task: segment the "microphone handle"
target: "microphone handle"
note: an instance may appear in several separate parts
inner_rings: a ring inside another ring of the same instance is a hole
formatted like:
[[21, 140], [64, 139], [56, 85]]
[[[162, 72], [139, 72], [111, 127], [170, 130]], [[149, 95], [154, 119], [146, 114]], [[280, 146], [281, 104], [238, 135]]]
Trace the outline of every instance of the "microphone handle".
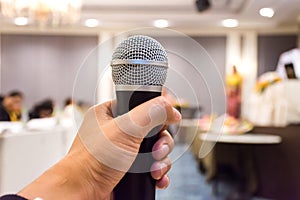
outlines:
[[[140, 147], [138, 156], [135, 160], [130, 169], [121, 180], [115, 188], [113, 194], [115, 200], [155, 200], [155, 185], [156, 181], [152, 178], [150, 172], [150, 168], [154, 160], [151, 153], [153, 145], [158, 139], [158, 133], [162, 127], [160, 126], [151, 130], [143, 141]], [[161, 92], [143, 91], [116, 91], [117, 104], [116, 109], [116, 113], [118, 116], [128, 112], [128, 111], [141, 104], [149, 100], [161, 95]], [[142, 153], [148, 153], [146, 156]], [[144, 173], [139, 173], [142, 171]]]

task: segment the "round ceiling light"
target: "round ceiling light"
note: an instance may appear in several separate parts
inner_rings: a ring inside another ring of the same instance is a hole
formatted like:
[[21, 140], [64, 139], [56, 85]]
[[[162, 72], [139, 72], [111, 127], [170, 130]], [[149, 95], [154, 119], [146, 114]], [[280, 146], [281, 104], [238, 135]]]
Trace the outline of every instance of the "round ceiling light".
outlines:
[[165, 28], [169, 26], [169, 24], [168, 20], [162, 19], [157, 19], [159, 20], [155, 20], [153, 24], [155, 27], [160, 28]]
[[269, 18], [272, 18], [274, 14], [274, 10], [271, 8], [261, 8], [259, 12], [261, 16]]
[[15, 25], [19, 26], [23, 26], [28, 25], [29, 22], [28, 18], [24, 17], [18, 17], [14, 19], [14, 21]]
[[92, 28], [95, 27], [99, 26], [99, 21], [96, 19], [89, 19], [85, 20], [85, 26]]
[[222, 21], [222, 25], [225, 27], [232, 28], [237, 27], [239, 24], [238, 20], [234, 19], [226, 19]]

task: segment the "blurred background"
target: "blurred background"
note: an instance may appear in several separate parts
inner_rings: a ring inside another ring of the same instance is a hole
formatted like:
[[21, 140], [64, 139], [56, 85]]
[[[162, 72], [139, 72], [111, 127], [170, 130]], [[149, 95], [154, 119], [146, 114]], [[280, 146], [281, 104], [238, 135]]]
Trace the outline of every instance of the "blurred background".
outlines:
[[163, 94], [184, 115], [181, 123], [168, 127], [176, 142], [176, 147], [171, 156], [174, 162], [170, 175], [172, 183], [166, 191], [157, 191], [157, 199], [300, 199], [298, 170], [300, 166], [300, 157], [298, 152], [300, 125], [300, 0], [166, 0], [162, 1], [126, 0], [0, 0], [1, 11], [0, 18], [0, 92], [1, 96], [0, 119], [0, 194], [18, 191], [65, 155], [70, 146], [86, 110], [91, 106], [114, 98], [114, 87], [110, 75], [109, 62], [116, 46], [121, 41], [132, 34], [144, 34], [157, 39], [167, 50], [170, 65], [166, 85]]

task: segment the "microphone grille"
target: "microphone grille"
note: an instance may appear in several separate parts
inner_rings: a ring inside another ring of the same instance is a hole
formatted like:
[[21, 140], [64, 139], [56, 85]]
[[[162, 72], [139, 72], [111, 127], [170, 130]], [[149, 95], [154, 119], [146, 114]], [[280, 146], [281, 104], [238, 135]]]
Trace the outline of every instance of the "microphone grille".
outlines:
[[159, 86], [163, 85], [166, 79], [168, 63], [167, 55], [165, 50], [159, 42], [152, 38], [147, 36], [139, 35], [135, 35], [137, 36], [132, 36], [120, 43], [113, 54], [111, 66], [112, 66], [112, 74], [113, 80], [116, 85], [155, 85]]

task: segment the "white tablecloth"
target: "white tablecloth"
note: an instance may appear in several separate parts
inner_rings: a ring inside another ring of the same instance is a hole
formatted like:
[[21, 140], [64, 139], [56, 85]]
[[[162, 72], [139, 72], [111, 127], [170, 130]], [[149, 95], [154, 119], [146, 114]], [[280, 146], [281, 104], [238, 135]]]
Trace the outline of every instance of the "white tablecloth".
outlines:
[[70, 145], [74, 135], [70, 130], [59, 127], [56, 127], [50, 130], [38, 131], [29, 131], [23, 130], [17, 133], [4, 132], [6, 134], [0, 134], [0, 195], [7, 193], [16, 193], [43, 173], [47, 169], [53, 165], [65, 155]]
[[200, 139], [204, 141], [215, 142], [223, 143], [242, 144], [277, 144], [281, 142], [281, 137], [276, 135], [256, 134], [252, 134], [228, 135], [230, 134], [224, 135], [220, 134], [208, 133], [203, 133], [199, 135]]
[[268, 87], [262, 94], [252, 94], [249, 98], [247, 104], [249, 112], [247, 112], [245, 117], [255, 125], [262, 126], [284, 126], [295, 123], [300, 123], [300, 80], [284, 80], [283, 82], [277, 83]]

